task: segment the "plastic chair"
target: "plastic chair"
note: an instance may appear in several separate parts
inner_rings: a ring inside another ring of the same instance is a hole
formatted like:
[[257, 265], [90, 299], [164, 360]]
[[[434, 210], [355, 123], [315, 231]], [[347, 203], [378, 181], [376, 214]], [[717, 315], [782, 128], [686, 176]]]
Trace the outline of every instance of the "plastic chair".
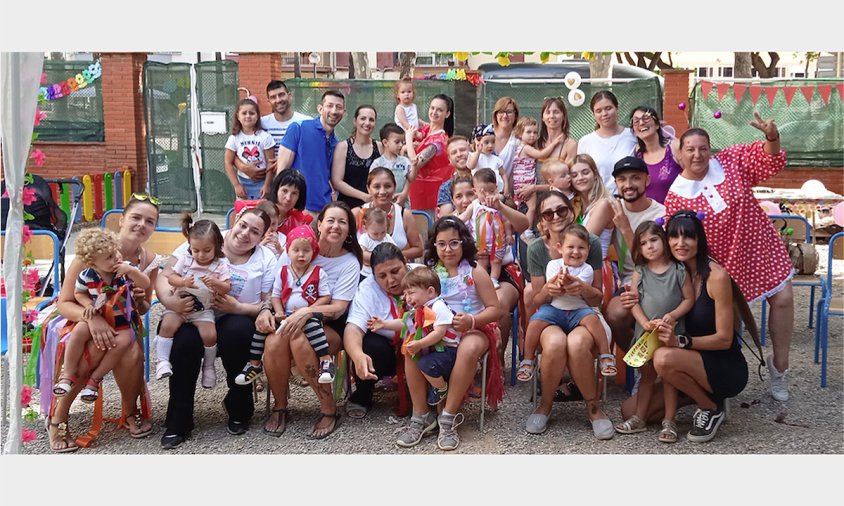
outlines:
[[844, 232], [838, 232], [829, 238], [829, 251], [827, 259], [827, 272], [826, 277], [821, 276], [822, 282], [822, 297], [818, 304], [818, 321], [815, 334], [815, 350], [814, 361], [818, 363], [819, 348], [821, 355], [821, 379], [820, 386], [823, 388], [827, 386], [827, 355], [828, 333], [828, 321], [830, 315], [839, 316], [844, 316], [844, 297], [839, 293], [834, 294], [832, 281], [833, 271], [834, 242], [844, 236]]
[[[769, 218], [776, 224], [777, 220], [783, 220], [784, 224], [779, 230], [784, 230], [790, 228], [794, 229], [794, 235], [798, 237], [805, 237], [806, 244], [811, 244], [811, 226], [805, 217], [798, 215], [769, 215]], [[819, 275], [795, 275], [792, 280], [792, 286], [796, 287], [801, 286], [805, 286], [810, 287], [809, 315], [808, 328], [812, 328], [813, 324], [815, 297], [815, 288], [822, 288], [822, 281]], [[764, 298], [761, 302], [761, 314], [760, 337], [761, 344], [764, 346], [766, 341], [767, 302]]]
[[412, 210], [412, 213], [416, 221], [416, 224], [419, 231], [423, 246], [423, 250], [428, 239], [428, 235], [433, 226], [433, 220], [427, 213], [417, 210]]
[[226, 221], [225, 230], [230, 230], [234, 223], [235, 212], [235, 209], [232, 207], [227, 211], [226, 216]]
[[[541, 356], [541, 351], [536, 356], [536, 362], [533, 379], [532, 380], [532, 387], [531, 396], [534, 410], [538, 404], [538, 398], [537, 394], [538, 390]], [[599, 360], [595, 358], [594, 362], [595, 380], [596, 389], [597, 388], [602, 377], [600, 373]], [[607, 393], [607, 379], [604, 378], [602, 392], [602, 401], [606, 401]]]

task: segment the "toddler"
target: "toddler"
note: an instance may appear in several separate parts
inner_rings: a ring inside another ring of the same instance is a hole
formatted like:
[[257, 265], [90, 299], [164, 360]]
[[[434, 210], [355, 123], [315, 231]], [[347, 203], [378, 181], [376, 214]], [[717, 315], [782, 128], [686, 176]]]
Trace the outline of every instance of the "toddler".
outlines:
[[394, 91], [396, 102], [395, 115], [394, 119], [396, 124], [400, 125], [405, 131], [411, 128], [417, 130], [414, 134], [414, 139], [421, 140], [424, 136], [418, 131], [420, 127], [427, 124], [419, 118], [417, 108], [414, 102], [416, 95], [415, 85], [410, 77], [404, 77], [395, 83]]
[[358, 237], [358, 241], [363, 251], [363, 261], [364, 265], [360, 272], [362, 276], [367, 277], [371, 275], [372, 271], [369, 263], [371, 254], [375, 247], [381, 243], [385, 243], [397, 244], [387, 232], [388, 217], [386, 212], [379, 208], [370, 207], [362, 209], [363, 213], [362, 222], [365, 232]]
[[485, 252], [489, 253], [489, 258], [481, 257], [477, 259], [479, 265], [489, 270], [493, 284], [496, 289], [500, 286], [499, 281], [504, 259], [512, 242], [513, 234], [511, 225], [503, 219], [500, 211], [482, 204], [480, 200], [492, 196], [498, 198], [499, 194], [496, 188], [495, 175], [491, 169], [483, 168], [476, 171], [472, 178], [475, 193], [478, 199], [473, 201], [459, 217], [466, 224], [476, 241], [479, 253]]
[[416, 177], [416, 168], [412, 164], [409, 158], [400, 154], [405, 142], [405, 131], [395, 123], [388, 123], [379, 131], [383, 147], [383, 154], [372, 162], [369, 171], [382, 166], [388, 169], [394, 174], [396, 182], [394, 201], [405, 209], [409, 206], [407, 200], [410, 184]]
[[[536, 193], [542, 188], [537, 188], [536, 169], [537, 159], [547, 158], [565, 137], [562, 133], [541, 150], [535, 147], [539, 137], [539, 133], [537, 120], [531, 117], [526, 116], [519, 119], [514, 129], [514, 134], [520, 141], [515, 151], [512, 166], [512, 174], [513, 184], [512, 195], [519, 211], [527, 216], [531, 224], [534, 224], [535, 215]], [[546, 181], [550, 184], [550, 182], [546, 177]]]
[[506, 195], [510, 195], [509, 181], [505, 172], [503, 160], [494, 154], [495, 144], [495, 134], [492, 125], [480, 124], [474, 128], [472, 134], [474, 145], [474, 150], [469, 156], [467, 163], [467, 168], [471, 170], [473, 174], [480, 168], [488, 168], [492, 170], [495, 175], [497, 191]]

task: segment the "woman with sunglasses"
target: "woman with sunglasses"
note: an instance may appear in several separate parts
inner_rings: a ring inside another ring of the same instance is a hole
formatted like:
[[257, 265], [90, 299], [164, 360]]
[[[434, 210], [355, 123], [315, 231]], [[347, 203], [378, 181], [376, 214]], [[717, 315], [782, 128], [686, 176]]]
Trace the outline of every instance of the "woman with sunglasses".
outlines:
[[[584, 327], [577, 327], [567, 336], [559, 326], [549, 326], [540, 334], [541, 365], [541, 398], [537, 407], [526, 421], [527, 433], [538, 434], [545, 432], [552, 409], [555, 392], [567, 369], [586, 404], [587, 414], [592, 424], [594, 435], [599, 439], [611, 439], [614, 433], [613, 424], [601, 409], [599, 394], [594, 375], [594, 360], [597, 352], [593, 338]], [[545, 269], [551, 259], [552, 241], [566, 226], [573, 222], [572, 206], [567, 197], [560, 192], [545, 192], [539, 195], [537, 204], [540, 218], [539, 228], [542, 240], [536, 240], [528, 247], [528, 272], [531, 277], [531, 284], [524, 294], [528, 304], [528, 314], [533, 314], [537, 308], [563, 292], [582, 296], [591, 306], [598, 306], [602, 300], [601, 247], [598, 238], [590, 233], [587, 262], [594, 270], [593, 284], [589, 285], [573, 277], [561, 288], [546, 284]], [[520, 374], [533, 376], [534, 360], [520, 363]], [[601, 319], [608, 336], [611, 335], [606, 323]], [[574, 388], [569, 382], [566, 388]]]
[[632, 111], [631, 118], [631, 127], [637, 139], [637, 146], [635, 150], [635, 156], [643, 160], [647, 165], [650, 178], [650, 182], [646, 189], [646, 196], [662, 204], [672, 183], [682, 171], [676, 157], [679, 150], [679, 140], [666, 135], [661, 124], [657, 111], [649, 106], [639, 106]]
[[590, 100], [590, 108], [596, 122], [594, 131], [581, 138], [578, 144], [577, 153], [589, 154], [595, 162], [606, 187], [611, 195], [616, 193], [616, 186], [612, 173], [615, 163], [623, 157], [632, 155], [637, 141], [631, 130], [619, 124], [618, 120], [619, 108], [618, 98], [609, 90], [602, 90], [595, 93]]
[[[76, 258], [67, 269], [58, 299], [58, 313], [69, 321], [68, 330], [78, 322], [85, 321], [92, 337], [78, 366], [79, 373], [68, 393], [54, 402], [47, 418], [49, 444], [52, 451], [57, 453], [75, 451], [79, 448], [68, 432], [68, 417], [71, 404], [85, 385], [90, 374], [106, 354], [119, 352], [115, 347], [116, 332], [101, 315], [96, 314], [86, 321], [83, 316], [84, 308], [74, 298], [74, 286], [77, 278], [85, 266]], [[120, 252], [123, 258], [147, 273], [154, 284], [158, 273], [156, 255], [142, 246], [152, 235], [158, 220], [160, 201], [155, 197], [135, 193], [127, 203], [120, 218], [118, 235]], [[142, 416], [138, 401], [144, 388], [143, 377], [143, 366], [144, 354], [139, 340], [136, 345], [131, 346], [114, 369], [113, 373], [121, 394], [122, 413], [120, 424], [128, 428], [132, 438], [144, 438], [151, 433], [152, 427], [150, 421]], [[152, 287], [147, 290], [132, 288], [132, 299], [136, 337], [140, 339], [140, 316], [150, 309]]]
[[[228, 434], [237, 435], [245, 433], [254, 411], [251, 387], [236, 384], [235, 379], [249, 359], [252, 336], [255, 332], [255, 319], [272, 289], [276, 258], [272, 250], [259, 244], [272, 223], [269, 214], [256, 206], [241, 212], [231, 229], [224, 232], [223, 252], [229, 263], [232, 287], [228, 294], [215, 294], [211, 307], [217, 315], [218, 354], [225, 370], [228, 389], [223, 400], [223, 407], [228, 416], [227, 427]], [[196, 326], [184, 323], [175, 334], [170, 357], [173, 373], [169, 378], [169, 398], [161, 445], [165, 449], [176, 448], [186, 439], [194, 427], [193, 413], [196, 385], [204, 355], [204, 347]], [[166, 275], [161, 275], [156, 282], [156, 294], [167, 309], [183, 314], [192, 311], [194, 302], [188, 293], [185, 298], [174, 295]], [[173, 253], [177, 255], [188, 248], [188, 243], [184, 243]], [[170, 257], [165, 273], [172, 267], [175, 257]]]

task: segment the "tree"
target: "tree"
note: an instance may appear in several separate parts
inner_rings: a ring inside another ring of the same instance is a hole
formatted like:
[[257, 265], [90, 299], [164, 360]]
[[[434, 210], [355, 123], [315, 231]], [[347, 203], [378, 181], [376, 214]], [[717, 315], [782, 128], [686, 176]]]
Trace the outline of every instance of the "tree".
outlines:
[[412, 78], [415, 70], [416, 56], [416, 52], [399, 52], [400, 78], [408, 77]]
[[293, 64], [294, 78], [301, 78], [301, 57], [302, 53], [298, 52], [294, 52], [294, 59]]
[[757, 72], [760, 78], [764, 78], [777, 77], [777, 64], [780, 59], [778, 52], [769, 52], [767, 53], [770, 59], [770, 64], [765, 64], [764, 60], [759, 52], [751, 52], [751, 60], [753, 67]]
[[351, 58], [350, 78], [359, 79], [371, 79], [371, 70], [369, 64], [367, 52], [350, 52]]
[[[656, 69], [664, 70], [673, 68], [673, 63], [670, 52], [634, 52], [631, 56], [630, 52], [619, 53], [617, 53], [617, 61], [622, 64], [621, 56], [623, 55], [628, 64], [632, 65], [652, 71]], [[667, 62], [662, 60], [663, 54], [668, 58]]]
[[751, 52], [734, 52], [734, 78], [747, 79], [752, 78], [752, 73]]

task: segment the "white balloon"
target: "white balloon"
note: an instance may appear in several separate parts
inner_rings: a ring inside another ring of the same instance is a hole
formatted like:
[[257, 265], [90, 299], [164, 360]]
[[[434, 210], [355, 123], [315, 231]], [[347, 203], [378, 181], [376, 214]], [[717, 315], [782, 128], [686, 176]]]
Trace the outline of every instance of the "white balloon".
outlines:
[[578, 88], [581, 83], [581, 75], [574, 71], [565, 74], [564, 81], [567, 87], [571, 90]]
[[802, 191], [807, 194], [817, 195], [821, 195], [827, 193], [828, 191], [825, 186], [821, 181], [813, 179], [805, 181], [801, 188]]
[[568, 100], [571, 105], [575, 107], [579, 107], [584, 103], [585, 99], [585, 94], [582, 90], [578, 89], [572, 89], [568, 95]]

